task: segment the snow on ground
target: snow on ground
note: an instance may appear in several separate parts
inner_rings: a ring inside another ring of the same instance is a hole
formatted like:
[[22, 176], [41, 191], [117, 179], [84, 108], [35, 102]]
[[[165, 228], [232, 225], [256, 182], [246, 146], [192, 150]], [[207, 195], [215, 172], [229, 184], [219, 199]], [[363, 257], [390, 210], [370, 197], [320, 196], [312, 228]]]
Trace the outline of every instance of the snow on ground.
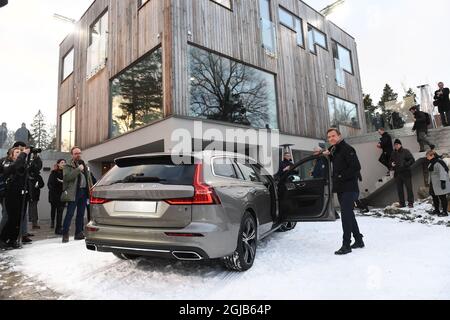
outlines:
[[229, 273], [218, 262], [178, 262], [156, 259], [150, 260], [142, 259], [132, 262], [118, 260], [111, 254], [98, 253], [85, 250], [84, 242], [72, 242], [63, 246], [59, 240], [40, 241], [22, 250], [5, 253], [14, 257], [15, 269], [42, 282], [50, 288], [62, 294], [65, 299], [252, 299], [450, 299], [450, 229], [442, 226], [432, 226], [409, 222], [401, 223], [392, 219], [377, 219], [365, 217], [358, 219], [366, 241], [367, 248], [342, 257], [335, 256], [334, 251], [340, 246], [341, 230], [340, 222], [300, 224], [295, 230], [289, 233], [272, 235], [261, 243], [258, 248], [257, 259], [253, 268], [245, 273]]

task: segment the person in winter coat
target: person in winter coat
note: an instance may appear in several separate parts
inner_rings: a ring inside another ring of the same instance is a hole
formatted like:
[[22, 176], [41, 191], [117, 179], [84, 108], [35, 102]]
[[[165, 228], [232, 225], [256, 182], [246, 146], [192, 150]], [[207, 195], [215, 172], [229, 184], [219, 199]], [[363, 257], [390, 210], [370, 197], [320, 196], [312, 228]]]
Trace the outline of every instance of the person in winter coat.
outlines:
[[408, 203], [409, 208], [414, 208], [414, 196], [412, 182], [412, 175], [411, 168], [415, 162], [415, 160], [411, 152], [407, 149], [403, 148], [402, 143], [399, 139], [396, 139], [394, 143], [394, 148], [395, 150], [392, 154], [390, 159], [392, 168], [395, 173], [395, 177], [397, 185], [398, 196], [399, 196], [400, 207], [406, 207], [404, 188], [406, 187], [407, 191]]
[[[49, 191], [49, 202], [51, 205], [51, 228], [55, 230], [55, 234], [62, 235], [62, 219], [63, 213], [65, 206], [63, 202], [61, 202], [61, 197], [63, 189], [63, 169], [67, 162], [63, 159], [58, 160], [51, 173], [47, 184]], [[56, 224], [54, 223], [56, 219]]]
[[68, 203], [66, 214], [63, 224], [63, 236], [62, 243], [69, 243], [69, 234], [71, 222], [75, 211], [77, 211], [76, 222], [75, 241], [84, 240], [85, 238], [83, 231], [84, 229], [84, 218], [88, 200], [90, 195], [90, 191], [93, 185], [89, 168], [81, 158], [82, 152], [79, 147], [73, 147], [71, 151], [72, 160], [64, 166], [63, 173], [63, 190], [61, 200]]
[[0, 235], [0, 239], [1, 241], [0, 246], [10, 249], [17, 249], [21, 247], [18, 241], [20, 232], [21, 210], [22, 212], [23, 197], [22, 192], [25, 186], [26, 160], [30, 152], [30, 148], [13, 148], [11, 155], [11, 159], [10, 163], [4, 166], [3, 171], [4, 174], [7, 179], [7, 187], [5, 199], [5, 204], [8, 216], [8, 219], [5, 226]]
[[[428, 168], [429, 174], [430, 194], [433, 198], [434, 208], [435, 208], [433, 214], [437, 215], [440, 217], [448, 217], [448, 203], [447, 196], [450, 192], [450, 186], [449, 169], [445, 162], [437, 156], [436, 152], [430, 150], [427, 154], [427, 158], [429, 162], [429, 166]], [[440, 205], [442, 205], [442, 213], [440, 210]]]
[[[363, 236], [360, 232], [354, 211], [354, 204], [359, 198], [359, 188], [358, 181], [361, 176], [361, 166], [357, 155], [355, 149], [345, 142], [340, 131], [335, 128], [331, 128], [327, 133], [328, 141], [332, 147], [322, 154], [330, 157], [333, 167], [332, 179], [333, 183], [333, 192], [337, 194], [341, 209], [341, 218], [343, 230], [343, 243], [342, 248], [335, 252], [336, 255], [344, 255], [352, 252], [352, 249], [364, 248]], [[355, 239], [355, 243], [351, 246], [351, 238], [352, 234]]]
[[388, 170], [388, 175], [390, 175], [391, 166], [390, 163], [390, 159], [393, 152], [393, 146], [392, 137], [386, 132], [384, 128], [379, 128], [378, 132], [381, 136], [380, 141], [377, 146], [380, 149], [382, 149], [382, 154], [379, 159], [379, 162], [383, 164]]
[[439, 89], [435, 92], [434, 99], [434, 105], [438, 107], [439, 112], [441, 116], [442, 124], [445, 127], [450, 126], [450, 89], [444, 87], [444, 83], [440, 82], [438, 85]]
[[414, 128], [411, 130], [416, 131], [417, 135], [417, 140], [420, 146], [420, 152], [425, 152], [425, 144], [430, 146], [430, 149], [433, 150], [435, 149], [435, 145], [431, 142], [427, 136], [428, 134], [428, 130], [427, 115], [423, 112], [418, 110], [417, 106], [413, 106], [410, 110], [413, 114], [415, 118]]
[[280, 162], [278, 174], [277, 172], [276, 177], [280, 178], [285, 172], [289, 171], [294, 165], [291, 154], [288, 152], [286, 152], [282, 161]]

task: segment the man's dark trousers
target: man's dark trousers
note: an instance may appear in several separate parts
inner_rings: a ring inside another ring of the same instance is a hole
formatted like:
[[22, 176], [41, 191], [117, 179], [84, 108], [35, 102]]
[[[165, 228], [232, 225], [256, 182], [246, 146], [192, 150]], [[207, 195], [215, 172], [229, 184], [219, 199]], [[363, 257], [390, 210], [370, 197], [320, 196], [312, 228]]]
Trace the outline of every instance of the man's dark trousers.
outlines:
[[397, 189], [400, 203], [403, 207], [406, 204], [405, 201], [404, 187], [406, 187], [407, 191], [407, 195], [409, 204], [413, 204], [414, 202], [414, 197], [411, 172], [406, 172], [399, 174], [395, 177], [397, 185]]
[[347, 246], [351, 246], [351, 239], [352, 233], [356, 240], [361, 240], [362, 238], [356, 219], [354, 211], [354, 205], [357, 200], [359, 196], [359, 192], [344, 192], [342, 193], [338, 193], [338, 198], [341, 208], [341, 217], [344, 234], [343, 237], [343, 244]]
[[442, 126], [446, 127], [450, 126], [450, 110], [443, 110], [445, 111], [441, 111], [440, 113], [442, 124]]

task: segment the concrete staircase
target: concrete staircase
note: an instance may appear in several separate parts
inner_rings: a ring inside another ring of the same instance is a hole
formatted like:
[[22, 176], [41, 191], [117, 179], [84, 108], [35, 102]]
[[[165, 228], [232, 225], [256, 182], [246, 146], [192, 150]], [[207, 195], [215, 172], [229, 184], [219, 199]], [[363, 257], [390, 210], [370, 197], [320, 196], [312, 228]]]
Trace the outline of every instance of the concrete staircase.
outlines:
[[429, 135], [431, 142], [435, 143], [436, 144], [437, 148], [436, 148], [439, 154], [446, 153], [450, 153], [450, 127], [445, 127], [447, 128], [441, 128], [430, 130]]

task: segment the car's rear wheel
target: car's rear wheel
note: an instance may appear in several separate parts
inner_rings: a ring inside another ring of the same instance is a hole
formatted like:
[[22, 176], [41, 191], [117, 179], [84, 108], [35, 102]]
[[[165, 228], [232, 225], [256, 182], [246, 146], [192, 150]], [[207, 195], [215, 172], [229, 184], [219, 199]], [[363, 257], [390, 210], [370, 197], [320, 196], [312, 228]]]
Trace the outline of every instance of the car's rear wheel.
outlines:
[[137, 255], [128, 254], [124, 253], [113, 253], [116, 257], [122, 260], [134, 260], [138, 258], [140, 257]]
[[224, 262], [226, 267], [231, 270], [241, 272], [249, 270], [253, 265], [256, 256], [257, 242], [257, 224], [253, 216], [248, 212], [246, 212], [242, 220], [239, 234], [238, 239], [238, 245], [236, 251], [230, 256], [224, 258]]
[[287, 222], [283, 224], [282, 224], [278, 230], [276, 231], [281, 232], [288, 232], [294, 230], [296, 228], [297, 224], [296, 222]]

